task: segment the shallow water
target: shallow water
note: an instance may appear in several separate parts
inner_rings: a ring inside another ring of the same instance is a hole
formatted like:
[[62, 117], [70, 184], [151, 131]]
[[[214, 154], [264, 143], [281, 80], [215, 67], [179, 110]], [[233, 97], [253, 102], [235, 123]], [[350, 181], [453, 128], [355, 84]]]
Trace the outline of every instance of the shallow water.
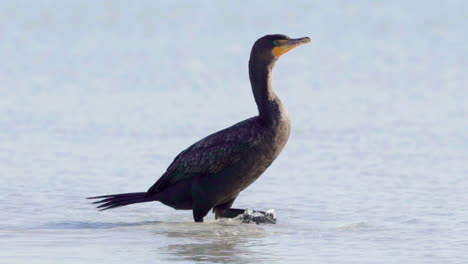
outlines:
[[[143, 1], [133, 4], [117, 1], [67, 3], [59, 1], [3, 1], [0, 10], [0, 93], [0, 259], [1, 263], [147, 263], [151, 262], [204, 263], [464, 263], [468, 249], [468, 194], [468, 65], [466, 1], [424, 1], [350, 2], [336, 1], [287, 3], [270, 1], [245, 4], [217, 4], [207, 1], [195, 4]], [[211, 214], [203, 225], [192, 223], [191, 212], [173, 210], [158, 203], [137, 205], [98, 213], [85, 197], [103, 194], [146, 190], [161, 174], [176, 155], [195, 140], [255, 114], [256, 108], [250, 91], [247, 73], [248, 54], [255, 39], [267, 33], [282, 33], [295, 37], [310, 36], [314, 41], [283, 56], [275, 69], [274, 86], [288, 108], [292, 121], [292, 135], [282, 154], [260, 179], [241, 194], [234, 204], [238, 208], [276, 209], [277, 225], [245, 225], [230, 221], [215, 221]]]

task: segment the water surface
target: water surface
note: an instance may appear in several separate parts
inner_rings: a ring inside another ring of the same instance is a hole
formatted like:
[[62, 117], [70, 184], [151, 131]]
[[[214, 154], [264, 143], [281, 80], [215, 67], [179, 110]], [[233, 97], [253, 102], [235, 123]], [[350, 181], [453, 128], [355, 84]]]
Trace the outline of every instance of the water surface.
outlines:
[[[468, 92], [467, 5], [465, 1], [310, 2], [259, 1], [240, 5], [205, 1], [191, 4], [167, 2], [82, 1], [74, 3], [59, 1], [2, 1], [0, 11], [0, 94], [0, 259], [2, 263], [165, 263], [463, 263], [468, 249], [468, 195]], [[244, 225], [228, 221], [215, 221], [211, 214], [203, 224], [192, 223], [191, 212], [171, 209], [156, 203], [139, 205], [98, 213], [85, 197], [103, 194], [146, 190], [162, 173], [180, 151], [202, 137], [255, 114], [256, 110], [248, 82], [247, 63], [251, 45], [259, 37], [268, 33], [282, 33], [295, 37], [310, 36], [314, 41], [282, 56], [275, 70], [274, 86], [288, 108], [292, 121], [292, 135], [283, 153], [261, 178], [239, 196], [235, 203], [236, 208], [276, 209], [277, 225]]]

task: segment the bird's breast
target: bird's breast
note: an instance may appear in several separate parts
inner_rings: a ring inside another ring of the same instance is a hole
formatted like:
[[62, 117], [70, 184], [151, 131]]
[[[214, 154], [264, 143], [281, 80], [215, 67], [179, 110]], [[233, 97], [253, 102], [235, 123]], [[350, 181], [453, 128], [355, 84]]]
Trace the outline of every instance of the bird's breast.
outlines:
[[242, 164], [243, 169], [238, 176], [239, 184], [239, 191], [244, 189], [256, 180], [272, 163], [278, 156], [284, 147], [289, 137], [290, 131], [289, 119], [274, 127], [265, 128], [258, 137], [258, 142], [252, 148], [244, 157], [242, 161], [243, 165]]

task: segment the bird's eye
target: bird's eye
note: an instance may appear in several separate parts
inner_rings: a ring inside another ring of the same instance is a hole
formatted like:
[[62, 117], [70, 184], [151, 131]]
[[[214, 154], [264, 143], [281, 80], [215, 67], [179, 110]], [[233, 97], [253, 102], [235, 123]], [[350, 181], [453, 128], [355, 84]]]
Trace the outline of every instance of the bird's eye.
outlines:
[[274, 46], [278, 46], [279, 45], [279, 41], [275, 40], [276, 41], [273, 41]]

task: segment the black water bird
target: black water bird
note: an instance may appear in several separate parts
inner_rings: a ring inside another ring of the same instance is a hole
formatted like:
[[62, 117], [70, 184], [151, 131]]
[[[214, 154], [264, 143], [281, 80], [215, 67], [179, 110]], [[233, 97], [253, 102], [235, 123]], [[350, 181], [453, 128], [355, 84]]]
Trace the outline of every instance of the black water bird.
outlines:
[[282, 150], [287, 141], [290, 134], [290, 121], [285, 107], [274, 91], [272, 85], [272, 71], [279, 57], [293, 48], [311, 42], [308, 37], [292, 39], [284, 35], [267, 35], [257, 40], [252, 47], [249, 63], [249, 75], [253, 93], [259, 114], [225, 129], [210, 135], [195, 143], [177, 155], [166, 171], [147, 192], [125, 193], [92, 197], [88, 199], [102, 199], [94, 203], [100, 204], [98, 208], [105, 210], [136, 203], [158, 201], [173, 208], [193, 211], [193, 217], [196, 222], [203, 222], [203, 219], [212, 208], [215, 213], [215, 217], [233, 217], [243, 213], [244, 209], [235, 209], [231, 207], [238, 194], [256, 180], [271, 164]]

